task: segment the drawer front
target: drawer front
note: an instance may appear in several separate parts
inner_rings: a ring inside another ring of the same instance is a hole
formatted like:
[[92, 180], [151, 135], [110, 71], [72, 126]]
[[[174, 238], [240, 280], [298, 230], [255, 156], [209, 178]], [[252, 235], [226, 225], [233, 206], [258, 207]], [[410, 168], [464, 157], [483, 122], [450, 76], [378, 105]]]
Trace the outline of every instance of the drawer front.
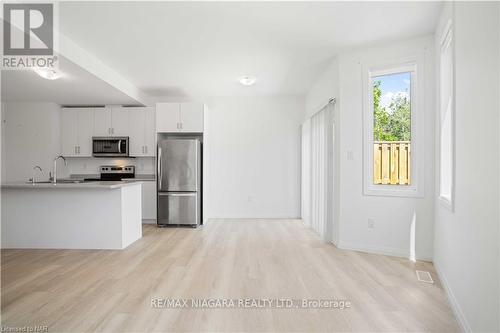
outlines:
[[158, 193], [158, 224], [195, 225], [199, 223], [198, 193], [195, 192], [191, 193]]

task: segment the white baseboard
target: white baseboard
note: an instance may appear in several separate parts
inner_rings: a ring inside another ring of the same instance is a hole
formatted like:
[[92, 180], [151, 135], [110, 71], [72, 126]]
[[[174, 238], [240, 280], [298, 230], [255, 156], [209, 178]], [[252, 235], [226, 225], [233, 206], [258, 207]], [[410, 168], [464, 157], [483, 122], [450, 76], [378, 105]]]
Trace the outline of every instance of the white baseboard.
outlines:
[[237, 215], [233, 216], [229, 216], [219, 215], [221, 216], [214, 217], [210, 216], [205, 218], [206, 221], [211, 220], [240, 220], [244, 221], [247, 220], [277, 220], [275, 221], [284, 220], [301, 220], [301, 217], [279, 216], [264, 217], [260, 216], [247, 216], [243, 215], [239, 216]]
[[[341, 249], [350, 250], [368, 253], [374, 254], [378, 254], [397, 257], [406, 258], [410, 258], [410, 254], [409, 250], [388, 247], [384, 247], [372, 246], [353, 242], [349, 242], [338, 240], [334, 245]], [[424, 257], [416, 257], [416, 260], [423, 261], [432, 262], [432, 258]]]
[[463, 332], [472, 332], [472, 331], [461, 309], [459, 304], [452, 291], [444, 273], [440, 269], [436, 262], [434, 262], [434, 266], [437, 274], [445, 291], [450, 304], [456, 318]]
[[339, 240], [337, 243], [337, 247], [341, 249], [348, 250], [358, 251], [362, 252], [392, 256], [398, 257], [409, 258], [409, 251], [401, 249], [386, 247], [369, 246], [364, 244], [343, 241]]

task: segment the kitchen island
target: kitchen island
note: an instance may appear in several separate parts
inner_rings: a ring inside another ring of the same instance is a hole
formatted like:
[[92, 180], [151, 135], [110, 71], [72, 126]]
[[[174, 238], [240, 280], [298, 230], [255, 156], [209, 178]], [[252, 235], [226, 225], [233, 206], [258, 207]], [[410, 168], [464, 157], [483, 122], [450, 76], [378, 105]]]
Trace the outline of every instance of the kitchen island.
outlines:
[[108, 181], [104, 182], [97, 182], [63, 183], [36, 183], [16, 182], [1, 184], [1, 232], [2, 248], [87, 249], [123, 249], [142, 237], [141, 214], [141, 182]]

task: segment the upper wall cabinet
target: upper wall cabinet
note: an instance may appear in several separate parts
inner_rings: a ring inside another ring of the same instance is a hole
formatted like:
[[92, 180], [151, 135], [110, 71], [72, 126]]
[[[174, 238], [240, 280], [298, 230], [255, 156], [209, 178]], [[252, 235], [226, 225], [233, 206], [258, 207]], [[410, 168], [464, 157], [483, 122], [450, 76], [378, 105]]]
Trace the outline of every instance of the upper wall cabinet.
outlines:
[[61, 152], [63, 156], [72, 157], [88, 157], [92, 155], [92, 138], [94, 127], [94, 108], [63, 108], [61, 116], [61, 141], [62, 143]]
[[94, 116], [94, 127], [93, 136], [110, 136], [112, 127], [111, 112], [111, 108], [99, 108], [95, 109]]
[[128, 109], [129, 117], [129, 130], [128, 134], [130, 142], [130, 147], [129, 152], [130, 156], [155, 156], [155, 111], [153, 107], [134, 107]]
[[181, 132], [203, 132], [204, 128], [204, 104], [200, 103], [181, 103], [180, 106], [180, 124], [179, 124]]
[[158, 103], [156, 106], [156, 132], [160, 133], [161, 132], [179, 132], [180, 108], [180, 103]]
[[128, 136], [131, 123], [130, 124], [129, 113], [128, 108], [118, 107], [111, 107], [111, 123], [112, 127], [111, 128], [111, 136]]
[[199, 133], [203, 132], [204, 124], [204, 103], [158, 103], [156, 107], [156, 132], [168, 132], [179, 133], [183, 132], [190, 133]]
[[94, 124], [94, 136], [128, 136], [129, 128], [129, 115], [128, 108], [118, 107], [111, 107], [99, 108], [95, 109]]
[[130, 145], [129, 152], [130, 156], [135, 157], [155, 157], [155, 151], [156, 134], [155, 127], [155, 107], [101, 107], [97, 108], [62, 108], [61, 128], [62, 154], [68, 157], [88, 157], [92, 156], [92, 136], [128, 136]]

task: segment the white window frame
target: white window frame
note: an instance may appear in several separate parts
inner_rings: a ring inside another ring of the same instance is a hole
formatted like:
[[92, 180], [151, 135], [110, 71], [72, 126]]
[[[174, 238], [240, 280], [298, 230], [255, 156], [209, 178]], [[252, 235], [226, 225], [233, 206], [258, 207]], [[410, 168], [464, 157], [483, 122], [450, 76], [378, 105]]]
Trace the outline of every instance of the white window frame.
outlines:
[[[438, 115], [439, 133], [439, 158], [438, 162], [439, 168], [439, 188], [438, 197], [440, 204], [451, 211], [454, 210], [455, 175], [455, 78], [454, 80], [455, 68], [454, 39], [453, 32], [453, 25], [450, 19], [445, 26], [441, 35], [439, 53], [440, 57], [439, 78]], [[451, 90], [451, 102], [449, 118], [450, 122], [450, 147], [451, 169], [446, 171], [450, 173], [450, 190], [449, 196], [443, 194], [442, 184], [441, 180], [443, 171], [441, 167], [442, 149], [442, 137], [443, 121], [446, 110], [443, 110], [441, 84], [442, 84], [441, 67], [442, 65], [441, 60], [442, 54], [449, 48], [451, 48], [451, 65], [452, 69]]]
[[[424, 193], [424, 137], [423, 133], [424, 127], [424, 114], [425, 110], [424, 95], [424, 75], [425, 71], [424, 66], [424, 59], [423, 55], [411, 56], [413, 57], [402, 58], [380, 63], [375, 63], [363, 65], [363, 139], [364, 143], [363, 148], [363, 184], [364, 195], [383, 196], [412, 197], [423, 197]], [[411, 89], [410, 93], [411, 113], [411, 181], [410, 185], [385, 185], [373, 183], [373, 127], [374, 117], [373, 94], [373, 77], [391, 74], [402, 73], [405, 72], [411, 72]]]

